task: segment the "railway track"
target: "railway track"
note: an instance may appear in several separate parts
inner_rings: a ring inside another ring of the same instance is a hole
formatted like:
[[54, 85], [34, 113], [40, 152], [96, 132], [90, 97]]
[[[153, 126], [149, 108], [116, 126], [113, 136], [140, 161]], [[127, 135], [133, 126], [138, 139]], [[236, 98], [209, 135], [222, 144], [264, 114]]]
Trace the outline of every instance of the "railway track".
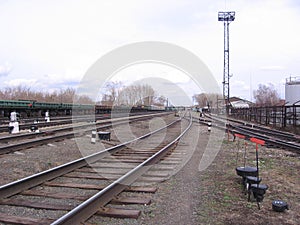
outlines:
[[[69, 118], [65, 119], [61, 119], [51, 120], [50, 122], [46, 122], [42, 120], [44, 122], [39, 121], [38, 123], [34, 123], [33, 121], [27, 121], [25, 124], [23, 120], [21, 124], [20, 122], [19, 129], [22, 130], [29, 130], [33, 124], [39, 127], [47, 127], [63, 125], [70, 124], [74, 123], [74, 120], [76, 123], [83, 122], [87, 122], [87, 118], [81, 117], [75, 117], [75, 119]], [[0, 133], [7, 132], [8, 132], [8, 125], [1, 125], [0, 128]], [[99, 116], [94, 119], [98, 120], [102, 120], [110, 118], [109, 116]]]
[[[145, 204], [149, 202], [142, 199], [122, 198], [119, 194], [124, 191], [153, 191], [152, 187], [135, 186], [150, 182], [157, 181], [163, 179], [164, 175], [159, 173], [155, 175], [155, 171], [151, 171], [152, 166], [166, 158], [170, 152], [172, 148], [191, 126], [192, 122], [190, 116], [188, 121], [179, 119], [167, 125], [133, 140], [125, 142], [96, 153], [48, 170], [2, 186], [0, 188], [0, 202], [1, 208], [0, 221], [4, 223], [21, 224], [80, 224], [84, 223], [96, 214], [104, 215], [120, 213], [120, 209], [113, 208], [106, 206], [109, 204], [115, 204], [136, 203]], [[137, 212], [131, 212], [131, 216], [138, 214]], [[127, 210], [121, 210], [123, 214]], [[158, 145], [158, 140], [161, 140]]]
[[257, 125], [231, 119], [226, 119], [226, 118], [209, 115], [205, 114], [205, 118], [198, 118], [201, 123], [206, 124], [211, 121], [212, 125], [232, 134], [235, 138], [234, 134], [238, 134], [245, 135], [247, 139], [253, 138], [257, 138], [265, 141], [267, 147], [283, 148], [294, 152], [300, 154], [300, 137], [291, 133], [274, 130], [264, 127]]
[[[43, 118], [41, 121], [40, 119], [38, 123], [34, 123], [34, 120], [31, 119], [27, 120], [21, 120], [20, 122], [19, 129], [22, 130], [29, 130], [33, 124], [39, 127], [47, 127], [63, 125], [75, 123], [86, 122], [94, 122], [98, 120], [102, 120], [111, 118], [110, 115], [95, 115], [95, 117], [89, 116], [77, 116], [61, 117], [53, 119], [52, 118], [50, 122], [45, 122]], [[0, 133], [7, 132], [9, 131], [8, 127], [8, 123], [9, 121], [8, 120], [6, 125], [0, 125]], [[155, 112], [148, 111], [150, 112], [137, 112], [129, 114], [132, 116], [137, 115], [140, 115], [151, 114]], [[115, 113], [113, 118], [121, 117], [125, 114], [119, 113]], [[163, 112], [164, 111], [160, 112], [163, 113]]]
[[[128, 119], [127, 117], [123, 118], [118, 118], [106, 120], [101, 121], [96, 123], [88, 123], [73, 125], [65, 127], [56, 128], [45, 131], [28, 133], [18, 134], [0, 137], [0, 155], [5, 154], [24, 149], [64, 139], [74, 137], [74, 135], [78, 135], [83, 134], [95, 130], [97, 131], [110, 128], [113, 120], [115, 125], [122, 125], [120, 124], [141, 120], [150, 119], [159, 114], [148, 114], [150, 115], [133, 116]], [[164, 115], [160, 113], [159, 115]]]
[[[45, 121], [45, 116], [43, 117], [27, 118], [20, 118], [20, 122], [24, 123], [25, 124], [30, 123], [34, 123], [36, 121]], [[51, 121], [64, 120], [72, 120], [72, 115], [68, 115], [70, 116], [51, 116]], [[4, 126], [8, 124], [10, 120], [9, 117], [5, 117], [7, 118], [0, 118], [0, 125], [4, 125]], [[74, 117], [79, 119], [83, 119], [86, 117], [82, 115], [78, 116], [74, 116]]]
[[[292, 133], [280, 131], [281, 130], [271, 129], [270, 128], [260, 125], [256, 124], [238, 120], [230, 118], [229, 118], [226, 120], [234, 124], [238, 127], [250, 130], [253, 132], [256, 132], [262, 134], [270, 135], [276, 138], [282, 138], [282, 139], [298, 143], [300, 143], [300, 139], [299, 135], [296, 135]], [[221, 117], [220, 118], [224, 120], [226, 118]]]

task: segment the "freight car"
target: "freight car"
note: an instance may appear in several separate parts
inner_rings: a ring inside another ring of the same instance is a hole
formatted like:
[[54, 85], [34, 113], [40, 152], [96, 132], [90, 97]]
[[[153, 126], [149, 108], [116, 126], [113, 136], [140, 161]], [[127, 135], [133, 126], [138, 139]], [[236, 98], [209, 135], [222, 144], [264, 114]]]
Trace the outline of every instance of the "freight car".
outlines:
[[[0, 117], [9, 117], [10, 113], [14, 111], [18, 112], [23, 118], [28, 117], [35, 117], [44, 116], [48, 110], [51, 116], [62, 115], [67, 115], [76, 114], [81, 115], [93, 113], [97, 114], [110, 113], [112, 110], [112, 106], [99, 105], [89, 104], [58, 103], [44, 102], [39, 102], [35, 100], [0, 100]], [[125, 112], [129, 111], [133, 112], [154, 111], [164, 111], [166, 107], [162, 106], [157, 106], [153, 105], [149, 106], [145, 105], [140, 105], [132, 106], [123, 105], [119, 106], [113, 106], [114, 112]]]
[[50, 112], [50, 115], [68, 115], [72, 114], [72, 110], [81, 111], [85, 113], [88, 111], [93, 111], [94, 109], [94, 105], [90, 104], [82, 104], [62, 103], [40, 102], [33, 100], [0, 100], [0, 116], [5, 117], [9, 117], [9, 116], [12, 111], [16, 111], [22, 115], [22, 117], [33, 117], [44, 116], [45, 112], [48, 111]]
[[28, 100], [0, 100], [0, 108], [3, 109], [28, 109], [32, 107], [32, 101]]
[[75, 109], [73, 108], [80, 109], [93, 109], [95, 105], [89, 104], [82, 104], [64, 103], [60, 103], [42, 102], [38, 102], [34, 100], [0, 100], [0, 109]]

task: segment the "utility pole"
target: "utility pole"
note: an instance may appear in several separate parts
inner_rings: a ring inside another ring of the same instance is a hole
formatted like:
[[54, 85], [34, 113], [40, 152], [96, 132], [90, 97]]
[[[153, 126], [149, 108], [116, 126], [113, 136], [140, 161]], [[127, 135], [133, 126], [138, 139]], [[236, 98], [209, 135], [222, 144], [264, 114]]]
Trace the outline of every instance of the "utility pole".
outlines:
[[223, 80], [223, 96], [226, 106], [226, 110], [227, 116], [229, 113], [229, 102], [230, 90], [229, 81], [230, 77], [229, 70], [229, 26], [230, 22], [234, 21], [235, 17], [235, 12], [233, 11], [229, 12], [218, 12], [218, 21], [220, 21], [224, 23], [224, 61]]

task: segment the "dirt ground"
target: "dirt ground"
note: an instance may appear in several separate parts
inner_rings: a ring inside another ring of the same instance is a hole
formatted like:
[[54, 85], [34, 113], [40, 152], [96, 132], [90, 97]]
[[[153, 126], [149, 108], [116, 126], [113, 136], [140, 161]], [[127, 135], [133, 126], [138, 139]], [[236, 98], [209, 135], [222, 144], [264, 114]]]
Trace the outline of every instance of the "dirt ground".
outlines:
[[[236, 175], [235, 168], [244, 165], [244, 149], [245, 145], [244, 141], [240, 141], [224, 140], [220, 151], [214, 161], [205, 171], [199, 172], [197, 169], [200, 156], [202, 152], [201, 141], [204, 141], [205, 136], [199, 140], [199, 147], [189, 163], [176, 175], [166, 182], [160, 185], [158, 193], [155, 195], [153, 200], [155, 207], [144, 213], [154, 217], [150, 220], [146, 219], [140, 223], [147, 224], [238, 224], [300, 224], [300, 155], [284, 150], [259, 147], [259, 163], [261, 183], [268, 185], [268, 189], [264, 197], [264, 201], [260, 203], [261, 209], [259, 210], [255, 201], [248, 202], [242, 184], [242, 178]], [[255, 145], [247, 142], [246, 151], [246, 165], [251, 166], [255, 166]], [[290, 210], [283, 212], [276, 212], [272, 210], [272, 201], [280, 199], [288, 203]]]
[[[194, 126], [183, 139], [185, 143], [190, 143], [194, 141], [196, 135], [200, 134], [198, 143], [193, 155], [185, 166], [176, 174], [168, 180], [157, 185], [158, 190], [155, 194], [150, 196], [152, 201], [151, 205], [142, 207], [142, 214], [137, 220], [129, 219], [99, 218], [92, 222], [96, 224], [135, 224], [155, 225], [158, 224], [198, 225], [207, 224], [274, 224], [300, 224], [300, 156], [285, 150], [275, 149], [270, 149], [263, 147], [259, 147], [259, 159], [260, 176], [262, 179], [262, 183], [268, 185], [268, 190], [264, 196], [264, 200], [260, 204], [261, 209], [259, 210], [256, 202], [252, 200], [249, 203], [242, 184], [242, 178], [235, 173], [235, 167], [244, 165], [244, 149], [245, 145], [244, 141], [223, 140], [220, 151], [210, 166], [205, 170], [200, 173], [198, 166], [209, 137], [206, 127], [195, 124]], [[245, 162], [247, 166], [256, 166], [255, 145], [247, 142]], [[272, 201], [280, 199], [288, 203], [290, 210], [280, 213], [272, 210]], [[196, 133], [195, 127], [199, 128]], [[190, 145], [184, 146], [188, 148]]]
[[[199, 135], [199, 140], [193, 155], [184, 167], [167, 181], [157, 184], [158, 191], [150, 196], [152, 204], [140, 207], [143, 214], [137, 219], [126, 219], [100, 218], [94, 223], [99, 224], [181, 224], [187, 225], [210, 224], [300, 224], [300, 155], [284, 150], [259, 147], [260, 169], [261, 182], [269, 186], [259, 211], [256, 202], [248, 202], [242, 186], [242, 178], [236, 175], [235, 168], [244, 164], [244, 141], [239, 142], [230, 140], [223, 140], [221, 149], [212, 163], [206, 170], [200, 172], [198, 167], [209, 136], [206, 127], [194, 123], [193, 127], [183, 139], [185, 144], [179, 147], [189, 148], [189, 144], [195, 140], [195, 135]], [[77, 158], [81, 155], [76, 148], [76, 143], [71, 139], [26, 150], [0, 157], [1, 167], [0, 172], [1, 176], [0, 185], [21, 178], [34, 172], [41, 171], [58, 165], [67, 160], [72, 160]], [[280, 213], [272, 211], [272, 201], [278, 199], [285, 201], [290, 205], [290, 210]], [[255, 166], [255, 144], [247, 143], [246, 165]]]

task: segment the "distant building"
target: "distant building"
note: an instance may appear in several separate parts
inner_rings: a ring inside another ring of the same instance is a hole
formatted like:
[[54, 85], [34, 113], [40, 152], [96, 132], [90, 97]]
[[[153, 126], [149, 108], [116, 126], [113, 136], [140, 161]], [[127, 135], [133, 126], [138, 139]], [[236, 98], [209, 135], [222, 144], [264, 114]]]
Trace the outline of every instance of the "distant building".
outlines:
[[286, 79], [285, 90], [285, 101], [287, 106], [290, 105], [300, 105], [300, 76], [296, 77], [290, 77]]
[[228, 100], [230, 101], [230, 106], [233, 108], [248, 108], [252, 106], [253, 104], [253, 103], [247, 100], [236, 97], [232, 97]]

